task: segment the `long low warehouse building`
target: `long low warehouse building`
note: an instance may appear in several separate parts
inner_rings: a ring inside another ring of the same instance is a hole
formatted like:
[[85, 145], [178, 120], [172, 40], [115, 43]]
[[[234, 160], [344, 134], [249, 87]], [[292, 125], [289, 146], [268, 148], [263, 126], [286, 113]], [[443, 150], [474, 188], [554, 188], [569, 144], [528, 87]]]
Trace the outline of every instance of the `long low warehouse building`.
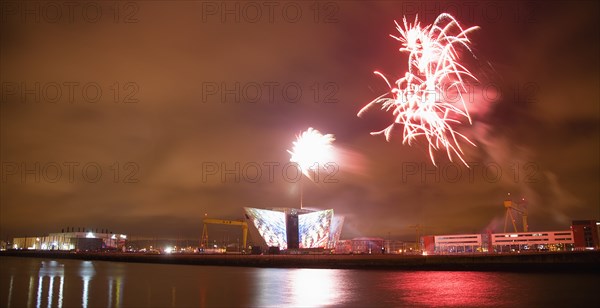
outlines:
[[495, 253], [525, 251], [558, 251], [575, 250], [574, 242], [573, 231], [552, 231], [536, 232], [467, 234], [449, 235], [427, 236], [423, 237], [422, 244], [425, 251], [430, 254], [442, 254], [465, 253], [488, 252]]
[[600, 242], [599, 238], [600, 222], [593, 220], [578, 220], [574, 222], [569, 230], [555, 231], [520, 232], [508, 233], [494, 233], [490, 232], [478, 234], [430, 235], [421, 237], [421, 249], [428, 254], [478, 253], [476, 252], [491, 253], [524, 252], [531, 251], [558, 251], [589, 250], [600, 249]]
[[51, 233], [45, 236], [20, 237], [14, 238], [11, 247], [13, 249], [48, 250], [83, 250], [120, 249], [123, 247], [127, 238], [126, 234], [115, 234], [107, 231], [95, 232], [89, 231], [75, 231], [55, 233]]

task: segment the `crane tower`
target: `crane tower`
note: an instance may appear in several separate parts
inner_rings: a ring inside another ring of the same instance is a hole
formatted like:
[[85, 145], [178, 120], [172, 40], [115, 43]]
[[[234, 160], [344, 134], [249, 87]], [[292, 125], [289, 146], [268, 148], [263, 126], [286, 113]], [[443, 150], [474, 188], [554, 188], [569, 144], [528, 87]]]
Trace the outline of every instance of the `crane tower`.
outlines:
[[517, 202], [513, 202], [510, 197], [510, 192], [507, 198], [503, 203], [506, 210], [505, 215], [504, 233], [508, 232], [507, 231], [507, 227], [509, 218], [513, 226], [514, 232], [518, 232], [515, 219], [512, 212], [515, 212], [522, 215], [522, 224], [523, 232], [528, 232], [527, 211], [526, 202], [524, 198]]

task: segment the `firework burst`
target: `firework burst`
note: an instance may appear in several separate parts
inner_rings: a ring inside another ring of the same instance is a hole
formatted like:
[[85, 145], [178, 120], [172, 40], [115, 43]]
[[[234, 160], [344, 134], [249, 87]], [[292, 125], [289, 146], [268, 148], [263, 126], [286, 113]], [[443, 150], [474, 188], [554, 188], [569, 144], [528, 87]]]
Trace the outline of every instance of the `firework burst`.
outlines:
[[[465, 84], [466, 79], [478, 80], [458, 60], [457, 48], [463, 48], [472, 54], [468, 34], [479, 28], [475, 26], [464, 30], [450, 14], [440, 14], [433, 24], [422, 27], [416, 16], [414, 24], [407, 23], [406, 17], [403, 18], [403, 27], [396, 22], [399, 36], [389, 35], [403, 44], [400, 53], [408, 53], [408, 71], [392, 85], [383, 74], [377, 71], [373, 72], [385, 80], [391, 91], [376, 98], [358, 112], [359, 117], [372, 106], [380, 104], [382, 110], [391, 111], [395, 117], [394, 122], [383, 130], [371, 133], [372, 135], [385, 134], [386, 140], [390, 140], [392, 129], [395, 124], [403, 124], [403, 143], [410, 145], [418, 136], [424, 136], [428, 142], [430, 158], [435, 166], [434, 151], [445, 149], [450, 160], [454, 154], [466, 165], [468, 166], [462, 157], [463, 151], [459, 144], [460, 138], [475, 146], [467, 137], [455, 131], [452, 126], [462, 123], [463, 118], [472, 124], [463, 96], [467, 91]], [[452, 103], [444, 98], [454, 94]]]
[[328, 163], [333, 162], [333, 147], [331, 143], [335, 140], [332, 134], [323, 135], [317, 130], [311, 127], [297, 137], [297, 140], [293, 142], [293, 146], [292, 150], [287, 152], [291, 155], [290, 162], [297, 163], [302, 173], [310, 179], [309, 171], [314, 171]]

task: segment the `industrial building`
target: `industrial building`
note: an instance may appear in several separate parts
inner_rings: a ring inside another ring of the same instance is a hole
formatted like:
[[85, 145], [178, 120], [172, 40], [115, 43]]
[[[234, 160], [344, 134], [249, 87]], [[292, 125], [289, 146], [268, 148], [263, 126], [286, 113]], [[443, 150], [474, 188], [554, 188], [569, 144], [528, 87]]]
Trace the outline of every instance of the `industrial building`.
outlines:
[[[570, 230], [558, 231], [548, 231], [530, 232], [527, 219], [528, 215], [527, 202], [524, 197], [513, 203], [509, 193], [507, 198], [503, 203], [505, 211], [504, 233], [498, 233], [490, 232], [478, 234], [434, 235], [420, 237], [420, 248], [424, 253], [433, 254], [474, 253], [480, 252], [487, 253], [499, 253], [541, 251], [566, 251], [590, 249], [600, 249], [599, 235], [600, 231], [600, 222], [596, 220], [573, 220]], [[518, 232], [516, 221], [520, 215], [522, 232]], [[506, 232], [510, 225], [515, 232]]]
[[344, 216], [334, 216], [333, 209], [320, 210], [289, 208], [274, 208], [269, 210], [245, 207], [244, 209], [249, 231], [259, 246], [268, 247], [277, 247], [281, 250], [298, 249], [334, 249], [335, 245], [338, 241], [342, 230], [344, 220]]
[[335, 253], [342, 254], [380, 254], [385, 252], [385, 242], [383, 238], [371, 237], [360, 237], [349, 240], [342, 240], [338, 242], [335, 248]]
[[573, 232], [575, 247], [579, 249], [600, 249], [600, 242], [599, 238], [600, 232], [600, 221], [592, 220], [577, 220], [573, 222], [571, 228]]
[[600, 244], [598, 238], [598, 226], [600, 226], [600, 222], [593, 220], [587, 220], [583, 221], [574, 221], [570, 230], [556, 231], [523, 232], [501, 233], [466, 234], [425, 236], [421, 237], [421, 247], [425, 253], [433, 254], [475, 253], [479, 252], [490, 253], [524, 252], [537, 251], [567, 251], [589, 249], [600, 249]]
[[135, 236], [127, 236], [125, 251], [130, 252], [145, 252], [150, 253], [154, 252], [175, 253], [191, 253], [196, 252], [198, 248], [197, 246], [198, 242], [197, 239], [171, 238], [145, 237]]
[[51, 233], [45, 236], [21, 237], [13, 238], [12, 249], [52, 250], [90, 250], [113, 249], [122, 249], [127, 238], [126, 234], [115, 234], [103, 229], [98, 232], [94, 232], [91, 229], [87, 230], [80, 228], [76, 231], [67, 227], [66, 233], [64, 229], [59, 233]]
[[481, 252], [484, 246], [481, 234], [461, 234], [457, 235], [444, 235], [424, 237], [423, 242], [424, 251], [430, 254], [433, 253], [442, 253], [465, 252], [473, 252], [477, 251]]
[[565, 231], [555, 231], [533, 232], [511, 233], [503, 233], [491, 234], [489, 241], [489, 247], [488, 251], [491, 251], [500, 253], [504, 252], [527, 251], [570, 251], [574, 249], [574, 245], [573, 232], [569, 230]]

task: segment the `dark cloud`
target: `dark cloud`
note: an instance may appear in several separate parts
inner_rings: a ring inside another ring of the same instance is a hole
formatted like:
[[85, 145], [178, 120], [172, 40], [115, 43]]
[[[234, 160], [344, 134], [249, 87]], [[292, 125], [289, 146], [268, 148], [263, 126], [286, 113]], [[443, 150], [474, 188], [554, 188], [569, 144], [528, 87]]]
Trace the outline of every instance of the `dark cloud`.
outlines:
[[[507, 192], [528, 197], [531, 229], [566, 229], [571, 219], [600, 219], [599, 178], [599, 59], [598, 4], [593, 2], [487, 3], [458, 2], [456, 17], [467, 26], [482, 26], [473, 36], [477, 59], [470, 62], [481, 77], [473, 105], [473, 126], [463, 125], [458, 129], [475, 140], [476, 148], [465, 145], [465, 159], [473, 164], [471, 169], [450, 162], [443, 152], [436, 153], [437, 168], [431, 164], [426, 144], [402, 145], [401, 134], [386, 143], [383, 136], [371, 136], [367, 133], [385, 128], [392, 119], [389, 114], [373, 111], [358, 119], [355, 115], [362, 106], [386, 91], [384, 82], [371, 71], [380, 70], [393, 79], [403, 74], [404, 58], [398, 52], [398, 42], [388, 36], [405, 13], [429, 24], [446, 4], [431, 2], [425, 11], [422, 2], [340, 2], [322, 12], [317, 21], [308, 3], [298, 2], [304, 15], [294, 24], [279, 15], [254, 23], [204, 15], [202, 2], [139, 2], [134, 23], [115, 22], [107, 17], [95, 23], [80, 19], [52, 23], [8, 15], [3, 19], [1, 52], [2, 102], [0, 111], [2, 176], [0, 214], [1, 238], [50, 232], [72, 225], [104, 228], [135, 235], [186, 237], [200, 237], [201, 217], [242, 218], [242, 207], [298, 207], [300, 184], [283, 171], [289, 158], [286, 151], [297, 134], [310, 126], [336, 136], [336, 147], [344, 154], [336, 174], [326, 174], [314, 184], [304, 179], [304, 204], [317, 208], [331, 208], [346, 217], [344, 236], [390, 236], [413, 239], [412, 224], [428, 225], [430, 233], [479, 232], [489, 228], [501, 231], [504, 213], [502, 202]], [[40, 99], [19, 88], [35, 88], [39, 82]], [[63, 93], [57, 102], [51, 102], [56, 83]], [[499, 16], [488, 12], [492, 7], [501, 7]], [[103, 92], [97, 102], [93, 102], [96, 88]], [[224, 168], [238, 174], [223, 174]], [[62, 175], [55, 175], [57, 165]]]

